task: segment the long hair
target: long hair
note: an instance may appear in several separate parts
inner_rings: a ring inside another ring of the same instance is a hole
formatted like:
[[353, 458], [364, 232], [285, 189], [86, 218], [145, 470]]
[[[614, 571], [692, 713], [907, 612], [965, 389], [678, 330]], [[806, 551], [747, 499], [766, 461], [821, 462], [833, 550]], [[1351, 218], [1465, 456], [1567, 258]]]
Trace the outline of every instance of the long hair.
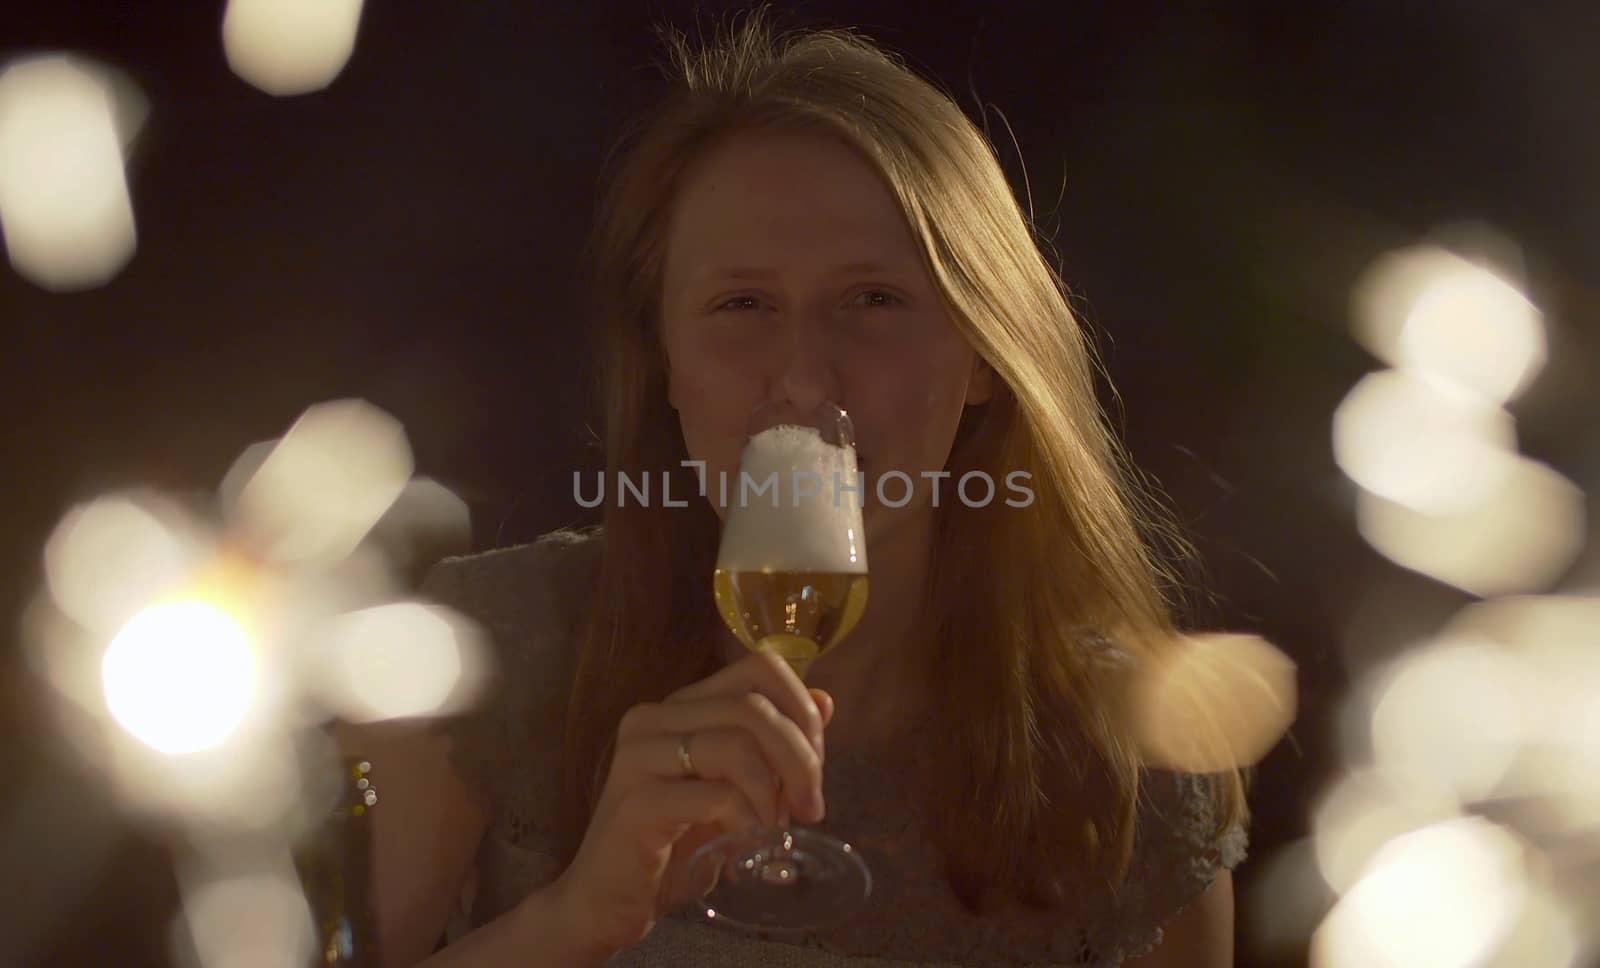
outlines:
[[[1094, 356], [1058, 275], [1043, 257], [990, 144], [952, 99], [871, 42], [845, 29], [775, 34], [758, 10], [711, 46], [697, 48], [675, 31], [665, 31], [671, 90], [620, 139], [584, 258], [602, 372], [607, 480], [671, 477], [675, 495], [695, 493], [682, 434], [668, 400], [659, 324], [667, 218], [685, 172], [714, 145], [743, 131], [806, 130], [844, 141], [877, 170], [902, 210], [952, 321], [999, 378], [989, 403], [968, 409], [949, 460], [952, 479], [975, 469], [997, 481], [1023, 470], [1036, 497], [1031, 507], [940, 505], [930, 579], [923, 684], [940, 720], [961, 724], [931, 756], [942, 783], [931, 794], [930, 831], [957, 895], [976, 911], [992, 900], [1059, 902], [1074, 869], [1113, 889], [1124, 878], [1132, 848], [1142, 763], [1127, 709], [1131, 672], [1173, 641], [1172, 576], [1161, 549], [1174, 534], [1139, 481], [1096, 401]], [[600, 792], [618, 719], [634, 703], [654, 701], [715, 670], [716, 614], [709, 595], [719, 524], [708, 502], [692, 500], [688, 510], [639, 501], [606, 503], [601, 571], [569, 706], [564, 792], [569, 850], [575, 848]], [[1240, 818], [1246, 806], [1237, 770], [1215, 786], [1224, 825]]]

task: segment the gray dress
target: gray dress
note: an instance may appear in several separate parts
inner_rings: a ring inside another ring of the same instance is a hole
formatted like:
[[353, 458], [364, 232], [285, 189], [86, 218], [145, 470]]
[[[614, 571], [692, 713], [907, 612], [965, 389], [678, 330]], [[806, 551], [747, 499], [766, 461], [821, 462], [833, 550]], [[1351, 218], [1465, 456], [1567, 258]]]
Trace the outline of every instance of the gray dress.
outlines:
[[[1152, 771], [1144, 777], [1134, 855], [1126, 884], [1116, 900], [1092, 901], [1072, 910], [976, 916], [963, 909], [939, 872], [938, 856], [925, 836], [920, 805], [910, 792], [915, 752], [865, 756], [829, 752], [823, 772], [829, 815], [818, 827], [857, 846], [874, 874], [874, 889], [866, 910], [824, 935], [757, 937], [706, 921], [690, 908], [664, 917], [642, 942], [611, 959], [614, 966], [653, 965], [706, 967], [759, 965], [799, 968], [896, 968], [900, 966], [1038, 965], [1107, 968], [1149, 951], [1161, 940], [1161, 925], [1202, 892], [1223, 867], [1231, 869], [1245, 857], [1245, 830], [1236, 826], [1217, 839], [1204, 777]], [[494, 640], [499, 666], [493, 691], [474, 713], [451, 724], [455, 765], [492, 805], [492, 820], [449, 930], [452, 939], [498, 916], [559, 874], [554, 823], [564, 707], [575, 659], [578, 607], [593, 590], [601, 542], [596, 532], [557, 531], [528, 545], [445, 561], [432, 571], [423, 593], [478, 620]]]

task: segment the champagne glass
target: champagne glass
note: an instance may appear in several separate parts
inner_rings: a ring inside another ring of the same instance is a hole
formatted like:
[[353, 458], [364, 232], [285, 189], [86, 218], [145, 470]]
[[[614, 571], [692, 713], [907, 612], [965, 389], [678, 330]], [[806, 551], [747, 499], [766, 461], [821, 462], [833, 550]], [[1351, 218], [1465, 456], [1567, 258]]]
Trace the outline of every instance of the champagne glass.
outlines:
[[[846, 636], [859, 620], [866, 604], [868, 581], [861, 498], [859, 479], [853, 427], [845, 410], [826, 401], [809, 413], [784, 404], [764, 404], [752, 414], [738, 481], [729, 487], [713, 590], [718, 610], [730, 630], [749, 649], [780, 654], [803, 679], [814, 659]], [[750, 929], [799, 931], [832, 925], [859, 908], [871, 890], [870, 871], [852, 846], [820, 832], [792, 826], [783, 815], [777, 828], [727, 834], [706, 844], [690, 860], [696, 883], [710, 885], [701, 895], [707, 917]]]

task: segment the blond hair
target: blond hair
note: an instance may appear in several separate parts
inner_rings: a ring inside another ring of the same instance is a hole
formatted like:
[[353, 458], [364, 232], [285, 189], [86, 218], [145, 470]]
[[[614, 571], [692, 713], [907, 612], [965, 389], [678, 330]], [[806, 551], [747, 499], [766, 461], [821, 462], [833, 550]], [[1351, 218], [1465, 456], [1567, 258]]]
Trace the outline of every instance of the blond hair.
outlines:
[[[934, 755], [943, 784], [931, 793], [931, 836], [945, 857], [953, 889], [975, 910], [1000, 897], [1044, 904], [1062, 899], [1072, 869], [1115, 887], [1125, 875], [1132, 847], [1141, 765], [1126, 707], [1130, 669], [1170, 643], [1175, 626], [1163, 591], [1172, 580], [1146, 538], [1166, 531], [1096, 403], [1093, 352], [1012, 193], [991, 145], [951, 98], [866, 39], [844, 29], [775, 34], [759, 10], [713, 45], [697, 49], [675, 30], [666, 33], [673, 89], [623, 137], [586, 253], [588, 288], [604, 374], [607, 476], [672, 473], [674, 494], [694, 493], [682, 437], [667, 396], [658, 329], [667, 218], [685, 172], [714, 145], [741, 132], [778, 129], [819, 132], [852, 146], [876, 169], [900, 206], [953, 323], [999, 377], [994, 397], [962, 420], [948, 471], [1029, 472], [1036, 502], [1026, 510], [947, 503], [939, 508], [923, 661], [927, 693], [940, 719], [963, 724]], [[573, 850], [598, 796], [618, 718], [630, 705], [656, 699], [716, 669], [712, 632], [718, 620], [709, 596], [719, 522], [705, 501], [684, 510], [632, 503], [605, 508], [605, 555], [568, 715], [566, 815]], [[1215, 786], [1224, 825], [1244, 815], [1243, 783], [1236, 771]]]

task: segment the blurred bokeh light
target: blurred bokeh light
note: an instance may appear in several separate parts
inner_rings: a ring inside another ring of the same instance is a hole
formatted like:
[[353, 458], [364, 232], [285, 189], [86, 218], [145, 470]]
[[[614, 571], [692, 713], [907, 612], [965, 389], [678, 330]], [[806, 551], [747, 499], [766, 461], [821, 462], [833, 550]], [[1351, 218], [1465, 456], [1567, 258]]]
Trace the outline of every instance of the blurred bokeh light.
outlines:
[[[1366, 376], [1345, 398], [1333, 417], [1333, 451], [1338, 464], [1357, 485], [1357, 529], [1372, 547], [1397, 564], [1482, 597], [1541, 589], [1556, 580], [1576, 561], [1586, 535], [1584, 494], [1554, 469], [1519, 455], [1514, 420], [1501, 406], [1528, 387], [1545, 364], [1547, 352], [1543, 315], [1504, 271], [1436, 245], [1421, 245], [1383, 255], [1367, 271], [1355, 290], [1353, 327], [1358, 339], [1395, 369]], [[1484, 234], [1478, 244], [1509, 251], [1509, 242]]]
[[310, 665], [308, 687], [318, 691], [343, 720], [357, 722], [436, 715], [459, 707], [471, 699], [483, 673], [484, 650], [474, 626], [444, 609], [417, 603], [394, 603], [336, 616], [325, 625], [324, 634], [314, 645], [317, 661]]
[[1525, 715], [1531, 694], [1520, 663], [1500, 647], [1484, 641], [1447, 641], [1409, 650], [1380, 674], [1371, 715], [1371, 746], [1377, 767], [1397, 784], [1424, 785], [1464, 803], [1487, 799], [1510, 767], [1523, 742]]
[[[231, 523], [259, 554], [279, 564], [301, 566], [331, 565], [351, 553], [403, 493], [413, 469], [411, 452], [403, 428], [394, 418], [361, 400], [342, 400], [311, 406], [264, 458], [239, 492]], [[261, 456], [260, 450], [247, 451], [247, 460]]]
[[1506, 470], [1505, 454], [1516, 450], [1516, 431], [1511, 415], [1471, 394], [1401, 369], [1370, 374], [1354, 387], [1335, 412], [1333, 426], [1334, 456], [1341, 469], [1366, 490], [1423, 514], [1445, 514], [1463, 511], [1482, 501]]
[[1494, 958], [1486, 963], [1489, 968], [1576, 968], [1593, 962], [1586, 955], [1589, 945], [1578, 914], [1570, 903], [1555, 891], [1544, 885], [1535, 883], [1530, 885], [1519, 916], [1508, 936], [1502, 942]]
[[294, 96], [324, 89], [338, 77], [352, 56], [364, 0], [229, 0], [222, 23], [222, 41], [228, 64], [237, 76], [263, 91], [276, 96]]
[[245, 447], [234, 459], [217, 488], [218, 502], [222, 514], [230, 518], [237, 516], [239, 501], [246, 487], [279, 443], [278, 439], [256, 441]]
[[1425, 787], [1412, 787], [1365, 767], [1346, 772], [1321, 797], [1313, 813], [1313, 856], [1325, 882], [1336, 892], [1345, 893], [1358, 881], [1363, 871], [1386, 842], [1402, 834], [1458, 815], [1457, 806], [1451, 799]]
[[1541, 312], [1514, 286], [1485, 268], [1471, 266], [1430, 283], [1421, 294], [1401, 330], [1399, 346], [1401, 365], [1442, 382], [1475, 391], [1492, 400], [1503, 402], [1511, 399], [1533, 380], [1545, 363], [1546, 343]]
[[1571, 566], [1584, 546], [1586, 525], [1585, 496], [1576, 486], [1549, 466], [1509, 453], [1497, 459], [1502, 466], [1475, 503], [1451, 513], [1424, 513], [1362, 490], [1357, 497], [1357, 528], [1370, 545], [1391, 561], [1478, 596], [1518, 593], [1548, 587]]
[[165, 827], [174, 823], [190, 831], [219, 831], [244, 834], [268, 830], [291, 835], [316, 819], [311, 812], [314, 791], [307, 786], [302, 775], [302, 758], [317, 754], [316, 745], [301, 750], [306, 741], [252, 715], [220, 745], [180, 755], [164, 755], [113, 732], [101, 737], [92, 760], [107, 778], [119, 802], [133, 815], [147, 818]]
[[1434, 245], [1421, 245], [1387, 254], [1374, 263], [1355, 289], [1354, 334], [1373, 354], [1390, 365], [1482, 397], [1496, 405], [1514, 399], [1536, 377], [1546, 361], [1547, 348], [1542, 313], [1503, 272]]
[[1520, 757], [1497, 793], [1538, 810], [1529, 820], [1563, 834], [1600, 835], [1600, 661], [1600, 597], [1548, 595], [1508, 598], [1478, 604], [1464, 610], [1451, 623], [1446, 635], [1480, 636], [1499, 645], [1518, 663], [1519, 710], [1524, 738]]
[[1485, 964], [1500, 948], [1521, 915], [1529, 889], [1523, 843], [1504, 828], [1478, 818], [1458, 818], [1397, 836], [1381, 848], [1357, 883], [1340, 900], [1312, 938], [1312, 964], [1320, 968], [1465, 968]]
[[136, 250], [137, 236], [124, 165], [124, 148], [143, 118], [142, 98], [125, 79], [82, 58], [65, 54], [34, 56], [11, 63], [0, 74], [0, 220], [10, 261], [17, 273], [52, 291], [82, 290], [103, 285], [125, 266]]
[[1144, 755], [1153, 765], [1193, 772], [1216, 772], [1255, 764], [1278, 742], [1294, 719], [1297, 703], [1294, 663], [1278, 649], [1257, 636], [1231, 634], [1184, 635], [1149, 668], [1141, 671], [1134, 707], [1136, 730]]
[[233, 618], [206, 602], [182, 601], [152, 605], [129, 621], [107, 647], [102, 666], [108, 710], [131, 734], [159, 751], [171, 754], [192, 752], [218, 745], [240, 724], [248, 708], [256, 680], [256, 659], [247, 634]]
[[206, 551], [202, 536], [178, 507], [155, 494], [110, 494], [72, 508], [55, 528], [44, 549], [45, 572], [51, 594], [59, 609], [85, 628], [111, 633], [139, 611], [185, 581]]
[[244, 864], [237, 860], [227, 865], [246, 869], [227, 873], [188, 871], [182, 878], [184, 909], [175, 928], [173, 947], [177, 962], [188, 968], [298, 968], [323, 961], [316, 949], [313, 919], [289, 857], [285, 854], [275, 863]]
[[218, 490], [218, 500], [183, 503], [153, 492], [108, 493], [65, 513], [44, 547], [46, 586], [25, 611], [23, 629], [27, 655], [61, 699], [56, 716], [70, 742], [130, 813], [177, 822], [184, 830], [291, 836], [326, 813], [321, 781], [338, 767], [325, 727], [333, 717], [355, 722], [448, 714], [472, 703], [491, 671], [478, 626], [447, 608], [404, 600], [407, 585], [395, 574], [471, 543], [466, 504], [435, 480], [410, 480], [411, 456], [402, 427], [393, 418], [363, 401], [343, 400], [309, 407], [282, 438], [250, 446], [237, 458]]
[[[1355, 334], [1375, 355], [1396, 368], [1363, 379], [1333, 414], [1334, 451], [1338, 464], [1357, 486], [1356, 525], [1369, 544], [1392, 562], [1482, 599], [1387, 656], [1353, 655], [1356, 684], [1340, 713], [1348, 770], [1319, 800], [1313, 822], [1316, 865], [1340, 899], [1313, 936], [1312, 964], [1327, 966], [1419, 965], [1566, 968], [1580, 964], [1593, 941], [1584, 928], [1599, 880], [1594, 849], [1600, 821], [1600, 598], [1568, 594], [1525, 594], [1556, 589], [1583, 551], [1588, 530], [1584, 492], [1557, 470], [1519, 454], [1514, 423], [1502, 406], [1527, 389], [1547, 362], [1545, 320], [1508, 271], [1514, 246], [1491, 233], [1475, 240], [1501, 257], [1473, 260], [1437, 245], [1420, 245], [1383, 256], [1355, 290]], [[1386, 621], [1410, 621], [1390, 610]]]
[[368, 540], [382, 549], [385, 558], [393, 568], [419, 579], [427, 567], [445, 557], [471, 552], [472, 540], [471, 514], [467, 503], [441, 483], [424, 476], [409, 481], [401, 494], [368, 535]]

